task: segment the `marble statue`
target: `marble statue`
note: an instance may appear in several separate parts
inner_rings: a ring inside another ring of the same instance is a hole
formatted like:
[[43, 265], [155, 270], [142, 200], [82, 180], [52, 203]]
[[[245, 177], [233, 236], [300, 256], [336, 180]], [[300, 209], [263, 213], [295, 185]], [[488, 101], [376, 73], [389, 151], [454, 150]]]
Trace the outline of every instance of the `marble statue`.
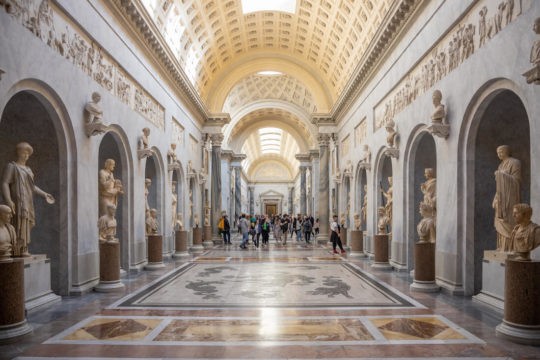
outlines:
[[431, 116], [432, 122], [432, 123], [441, 124], [444, 122], [446, 114], [445, 107], [441, 102], [442, 98], [442, 94], [440, 90], [435, 90], [432, 95], [433, 104], [434, 106], [434, 110]]
[[367, 220], [367, 214], [368, 198], [367, 185], [364, 185], [364, 191], [363, 204], [361, 212], [362, 213], [362, 217], [365, 223]]
[[10, 207], [5, 205], [0, 205], [0, 262], [10, 261], [13, 254], [13, 248], [16, 243], [16, 235], [15, 228], [11, 225], [11, 221], [13, 216], [12, 211]]
[[108, 205], [111, 204], [116, 207], [118, 204], [118, 196], [123, 195], [123, 187], [121, 182], [119, 179], [115, 179], [113, 172], [115, 168], [115, 161], [112, 159], [107, 159], [104, 164], [104, 168], [99, 171], [98, 176], [99, 186], [98, 184], [99, 192], [99, 217], [100, 217], [106, 214]]
[[107, 212], [98, 219], [99, 239], [100, 242], [112, 242], [116, 241], [115, 238], [117, 226], [117, 222], [115, 218], [116, 207], [113, 203], [108, 203], [106, 207], [107, 207]]
[[530, 252], [539, 246], [540, 246], [540, 226], [532, 222], [531, 223], [532, 209], [528, 204], [517, 204], [513, 206], [513, 217], [517, 225], [512, 229], [511, 238], [512, 249], [516, 255], [515, 259], [519, 260], [530, 261]]
[[178, 198], [176, 189], [177, 183], [176, 181], [172, 181], [171, 186], [171, 207], [172, 221], [171, 223], [173, 227], [175, 226], [176, 222], [177, 210]]
[[391, 119], [390, 119], [385, 123], [385, 128], [387, 132], [387, 136], [386, 140], [387, 142], [387, 146], [390, 148], [395, 148], [396, 146], [396, 139], [397, 133], [395, 127], [395, 122]]
[[435, 243], [436, 237], [436, 220], [434, 216], [434, 209], [429, 205], [423, 202], [420, 203], [419, 211], [422, 217], [421, 220], [417, 226], [417, 230], [419, 237], [419, 243], [428, 242]]
[[[540, 40], [536, 40], [533, 44], [532, 49], [531, 47], [530, 62], [535, 66], [540, 66]], [[540, 35], [540, 17], [539, 17], [535, 19], [533, 26], [533, 31], [538, 35]]]
[[150, 210], [149, 201], [148, 203], [148, 198], [150, 190], [149, 191], [152, 182], [151, 179], [147, 178], [145, 180], [145, 189], [144, 193], [145, 199], [145, 209], [146, 211]]
[[17, 240], [13, 250], [14, 256], [30, 256], [28, 249], [31, 240], [30, 237], [31, 231], [36, 222], [33, 199], [34, 193], [44, 198], [48, 204], [54, 204], [55, 200], [53, 196], [45, 192], [35, 185], [34, 180], [34, 175], [31, 169], [25, 165], [27, 161], [33, 152], [33, 148], [26, 142], [20, 142], [16, 147], [17, 160], [9, 163], [4, 171], [2, 181], [2, 194], [5, 201], [11, 209], [14, 216], [12, 221], [16, 231]]
[[92, 94], [92, 101], [89, 101], [85, 106], [85, 111], [86, 115], [85, 122], [85, 132], [88, 137], [104, 133], [108, 130], [109, 127], [103, 123], [103, 111], [99, 103], [101, 100], [101, 96], [97, 91]]
[[496, 193], [493, 200], [492, 205], [495, 210], [495, 218], [494, 223], [497, 234], [497, 250], [506, 252], [511, 250], [511, 245], [510, 238], [512, 230], [515, 224], [512, 214], [513, 205], [520, 203], [521, 164], [521, 162], [511, 156], [510, 147], [506, 145], [502, 145], [497, 148], [497, 154], [501, 162], [495, 172], [496, 189]]
[[189, 160], [187, 166], [187, 174], [195, 174], [195, 169], [194, 171], [193, 165], [191, 160]]
[[178, 164], [179, 162], [177, 158], [176, 151], [176, 147], [177, 147], [176, 143], [171, 143], [170, 148], [167, 153], [167, 156], [169, 164], [170, 165]]
[[426, 181], [420, 185], [421, 190], [423, 194], [423, 202], [428, 205], [432, 207], [435, 212], [436, 210], [436, 180], [433, 168], [426, 168], [424, 171], [424, 176]]
[[205, 212], [204, 217], [204, 226], [210, 226], [210, 207], [208, 205], [208, 200], [206, 200]]
[[393, 197], [393, 182], [392, 177], [388, 177], [389, 188], [386, 192], [381, 186], [381, 192], [386, 200], [386, 203], [384, 207], [388, 218], [391, 223], [392, 217]]
[[146, 228], [146, 235], [156, 235], [158, 232], [157, 209], [150, 209], [146, 211], [146, 222], [145, 220]]
[[340, 216], [340, 226], [343, 228], [347, 227], [346, 226], [346, 218], [345, 213], [341, 213]]
[[174, 224], [174, 229], [177, 231], [183, 231], [183, 215], [182, 213], [178, 213], [176, 217], [176, 220]]
[[150, 130], [148, 127], [144, 127], [142, 131], [142, 135], [140, 137], [138, 141], [138, 158], [140, 159], [153, 156], [152, 155], [152, 151], [149, 146], [149, 140]]
[[369, 164], [371, 163], [371, 152], [368, 145], [366, 143], [363, 147], [363, 152], [364, 152], [362, 161], [360, 162], [364, 163]]
[[354, 226], [355, 230], [361, 230], [361, 226], [362, 222], [361, 221], [360, 214], [356, 213], [353, 215], [354, 219]]
[[199, 215], [197, 214], [195, 214], [193, 218], [194, 218], [194, 227], [198, 228], [200, 226]]
[[377, 225], [378, 233], [379, 235], [383, 235], [388, 234], [388, 227], [390, 223], [390, 220], [387, 215], [386, 210], [384, 207], [379, 207], [377, 211], [378, 217], [378, 221]]

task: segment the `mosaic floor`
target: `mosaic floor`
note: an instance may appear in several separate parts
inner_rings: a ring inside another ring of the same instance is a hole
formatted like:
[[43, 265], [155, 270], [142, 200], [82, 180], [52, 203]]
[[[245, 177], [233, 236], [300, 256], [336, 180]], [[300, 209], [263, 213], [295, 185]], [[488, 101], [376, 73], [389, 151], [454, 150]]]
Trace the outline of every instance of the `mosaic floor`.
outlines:
[[409, 293], [410, 277], [405, 274], [372, 271], [369, 260], [355, 260], [331, 254], [329, 249], [290, 242], [286, 247], [271, 245], [269, 249], [240, 250], [237, 246], [217, 247], [189, 260], [167, 262], [164, 270], [130, 275], [123, 279], [127, 289], [124, 294], [90, 294], [77, 298], [64, 298], [62, 303], [28, 315], [35, 332], [16, 344], [0, 346], [0, 358], [25, 360], [54, 358], [75, 359], [310, 359], [484, 359], [540, 359], [540, 348], [518, 345], [496, 338], [494, 329], [503, 315], [474, 303], [470, 299], [440, 294]]

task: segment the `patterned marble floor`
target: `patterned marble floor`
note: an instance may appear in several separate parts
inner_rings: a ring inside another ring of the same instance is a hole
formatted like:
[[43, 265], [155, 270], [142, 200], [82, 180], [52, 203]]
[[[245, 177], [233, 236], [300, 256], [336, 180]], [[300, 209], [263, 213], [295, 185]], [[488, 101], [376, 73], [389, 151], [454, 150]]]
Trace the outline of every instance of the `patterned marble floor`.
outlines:
[[270, 248], [242, 250], [237, 246], [217, 247], [197, 257], [181, 261], [169, 260], [163, 270], [129, 275], [123, 280], [127, 287], [124, 294], [88, 294], [82, 297], [64, 298], [62, 303], [28, 314], [35, 332], [15, 344], [0, 346], [0, 358], [25, 360], [53, 358], [76, 359], [171, 359], [397, 359], [540, 359], [540, 348], [518, 345], [496, 338], [494, 328], [501, 320], [502, 314], [474, 303], [470, 299], [442, 294], [409, 293], [410, 276], [404, 273], [380, 272], [371, 270], [369, 260], [356, 260], [331, 254], [329, 249], [292, 242], [285, 247], [271, 244]]

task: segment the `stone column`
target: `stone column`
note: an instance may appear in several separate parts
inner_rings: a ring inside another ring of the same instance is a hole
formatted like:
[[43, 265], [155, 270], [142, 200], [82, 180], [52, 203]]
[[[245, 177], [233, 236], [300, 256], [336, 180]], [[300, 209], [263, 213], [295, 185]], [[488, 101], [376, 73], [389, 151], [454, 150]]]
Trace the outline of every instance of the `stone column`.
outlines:
[[[241, 167], [239, 166], [234, 166], [233, 168], [235, 175], [235, 193], [234, 206], [235, 212], [234, 216], [240, 216], [241, 212]], [[233, 219], [235, 218], [230, 217]]]
[[293, 214], [293, 195], [294, 187], [289, 187], [288, 190], [288, 212], [289, 214]]
[[211, 185], [211, 215], [210, 219], [213, 237], [217, 239], [221, 239], [218, 232], [218, 221], [221, 216], [222, 205], [221, 198], [221, 151], [221, 147], [224, 136], [222, 133], [211, 134], [212, 148], [212, 161], [211, 174], [212, 178]]
[[307, 197], [306, 188], [306, 175], [307, 167], [305, 166], [300, 166], [300, 212], [303, 216], [307, 214], [307, 200], [306, 195]]
[[15, 260], [0, 261], [0, 290], [0, 326], [0, 343], [4, 343], [15, 339], [32, 331], [32, 329], [26, 319], [25, 309], [24, 260], [20, 258], [13, 259]]
[[330, 134], [318, 134], [320, 164], [319, 165], [319, 210], [320, 232], [317, 238], [317, 242], [325, 244], [329, 238], [329, 150], [328, 145], [329, 147]]
[[248, 187], [249, 191], [249, 210], [250, 214], [254, 214], [255, 213], [254, 208], [255, 199], [254, 198], [254, 186], [250, 186]]

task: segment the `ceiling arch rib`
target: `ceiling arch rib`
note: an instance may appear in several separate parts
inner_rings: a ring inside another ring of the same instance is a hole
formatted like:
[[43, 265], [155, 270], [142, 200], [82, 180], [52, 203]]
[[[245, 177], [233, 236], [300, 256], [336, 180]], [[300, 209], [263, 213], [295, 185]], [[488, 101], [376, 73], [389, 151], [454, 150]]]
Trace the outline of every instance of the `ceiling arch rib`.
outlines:
[[215, 0], [141, 0], [150, 16], [163, 34], [185, 72], [203, 99], [209, 99], [214, 95], [207, 91], [224, 72], [230, 72], [227, 66], [243, 55], [259, 50], [267, 50], [274, 54], [279, 53], [288, 55], [297, 59], [307, 68], [315, 69], [317, 78], [321, 79], [331, 91], [332, 99], [337, 99], [389, 10], [393, 0], [340, 0], [339, 2], [327, 0], [300, 0], [294, 14], [274, 11], [263, 11], [243, 14], [240, 0], [219, 1]]

